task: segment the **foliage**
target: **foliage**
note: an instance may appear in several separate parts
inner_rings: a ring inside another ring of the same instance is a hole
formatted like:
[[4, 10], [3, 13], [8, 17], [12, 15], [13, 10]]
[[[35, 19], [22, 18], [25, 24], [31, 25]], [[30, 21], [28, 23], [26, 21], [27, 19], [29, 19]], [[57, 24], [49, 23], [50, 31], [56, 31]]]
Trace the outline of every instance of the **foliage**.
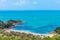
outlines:
[[20, 20], [8, 20], [4, 23], [7, 24], [11, 24], [12, 25], [14, 23], [22, 23], [22, 21]]
[[[10, 24], [8, 25], [12, 25], [16, 24], [14, 25], [21, 24], [23, 22], [20, 20], [9, 20], [5, 22], [4, 22], [0, 20], [0, 35], [0, 40], [60, 40], [60, 27], [56, 28], [55, 33], [56, 31], [57, 35], [55, 35], [52, 37], [44, 37], [42, 38], [41, 36], [37, 35], [29, 34], [18, 32], [11, 31], [10, 33], [6, 32], [3, 30], [5, 28], [6, 28], [6, 25]], [[4, 28], [2, 29], [1, 28]]]
[[46, 37], [44, 36], [43, 38], [38, 35], [29, 34], [18, 32], [11, 31], [10, 33], [6, 32], [3, 31], [5, 30], [0, 29], [1, 30], [0, 33], [0, 40], [60, 40], [60, 34], [58, 34], [52, 37]]
[[[41, 38], [31, 34], [22, 33], [18, 32], [11, 31], [10, 33], [2, 32], [0, 30], [0, 40], [41, 40]], [[2, 34], [2, 35], [1, 36], [1, 34]]]
[[55, 35], [52, 37], [45, 37], [41, 40], [60, 40], [60, 36], [59, 35]]
[[22, 21], [20, 20], [8, 20], [5, 22], [4, 22], [0, 20], [0, 28], [6, 28], [7, 25], [11, 26], [9, 25], [17, 25], [22, 23]]
[[59, 34], [60, 34], [60, 27], [59, 27], [55, 29], [55, 32]]
[[4, 22], [0, 20], [0, 28], [4, 28], [5, 24]]

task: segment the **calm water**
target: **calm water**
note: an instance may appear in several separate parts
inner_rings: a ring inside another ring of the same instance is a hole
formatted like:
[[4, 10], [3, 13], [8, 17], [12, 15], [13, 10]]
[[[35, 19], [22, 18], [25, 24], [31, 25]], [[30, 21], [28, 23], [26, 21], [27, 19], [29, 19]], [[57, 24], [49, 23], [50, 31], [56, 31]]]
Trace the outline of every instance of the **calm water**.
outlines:
[[17, 20], [22, 20], [24, 23], [20, 26], [18, 26], [12, 29], [16, 30], [26, 30], [37, 33], [48, 33], [54, 30], [55, 28], [56, 30], [56, 27], [60, 26], [60, 11], [46, 11], [48, 10], [44, 11], [40, 10], [42, 11], [0, 11], [0, 19], [4, 21], [6, 21], [10, 19]]

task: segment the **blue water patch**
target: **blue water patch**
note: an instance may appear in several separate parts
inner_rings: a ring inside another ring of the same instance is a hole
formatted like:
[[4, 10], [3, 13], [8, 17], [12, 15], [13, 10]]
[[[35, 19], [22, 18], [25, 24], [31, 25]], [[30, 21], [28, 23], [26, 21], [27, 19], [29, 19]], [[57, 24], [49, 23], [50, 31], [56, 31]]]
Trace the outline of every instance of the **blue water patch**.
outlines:
[[[24, 21], [24, 22], [23, 26], [18, 26], [13, 29], [18, 30], [27, 30], [38, 33], [48, 33], [54, 30], [59, 26], [60, 26], [60, 11], [56, 11], [52, 10], [51, 12], [51, 10], [49, 11], [45, 10], [47, 11], [43, 10], [39, 10], [31, 11], [32, 10], [28, 11], [27, 10], [25, 11], [0, 11], [0, 19], [4, 21], [4, 22], [11, 19], [16, 20], [20, 20]], [[57, 25], [57, 26], [56, 27], [56, 25]]]
[[30, 26], [17, 26], [14, 28], [12, 29], [17, 30], [27, 30], [31, 32], [38, 33], [46, 34], [47, 33], [53, 32], [58, 26], [56, 25], [45, 25], [47, 26], [37, 27], [37, 28]]

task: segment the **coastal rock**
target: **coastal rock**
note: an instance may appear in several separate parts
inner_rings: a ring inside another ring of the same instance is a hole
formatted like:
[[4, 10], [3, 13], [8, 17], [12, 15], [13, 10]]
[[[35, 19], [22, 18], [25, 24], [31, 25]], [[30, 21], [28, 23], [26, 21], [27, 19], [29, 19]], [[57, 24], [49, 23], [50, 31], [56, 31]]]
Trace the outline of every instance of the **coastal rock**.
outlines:
[[13, 28], [17, 25], [23, 24], [22, 23], [22, 21], [20, 20], [8, 20], [5, 22], [4, 22], [0, 20], [0, 28]]

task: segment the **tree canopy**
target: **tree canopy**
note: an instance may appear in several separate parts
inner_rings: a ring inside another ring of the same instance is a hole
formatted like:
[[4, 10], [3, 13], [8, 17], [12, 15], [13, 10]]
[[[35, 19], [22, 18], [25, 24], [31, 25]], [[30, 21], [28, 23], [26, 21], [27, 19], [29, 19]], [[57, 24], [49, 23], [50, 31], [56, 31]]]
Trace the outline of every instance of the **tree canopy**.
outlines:
[[56, 33], [60, 34], [60, 27], [57, 27], [55, 30]]
[[4, 22], [0, 20], [0, 28], [6, 28], [7, 26], [11, 26], [15, 25], [22, 24], [22, 21], [20, 20], [8, 20], [5, 22]]

